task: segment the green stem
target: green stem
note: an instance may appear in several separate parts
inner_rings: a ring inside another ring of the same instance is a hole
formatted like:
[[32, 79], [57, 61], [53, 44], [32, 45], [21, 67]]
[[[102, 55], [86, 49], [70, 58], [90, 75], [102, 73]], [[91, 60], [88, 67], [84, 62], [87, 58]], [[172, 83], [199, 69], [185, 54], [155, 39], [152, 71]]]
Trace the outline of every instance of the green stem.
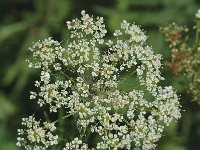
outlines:
[[199, 26], [198, 22], [196, 27], [196, 31], [195, 35], [196, 33], [195, 38], [195, 45], [194, 43], [195, 47], [194, 45], [194, 51], [196, 51], [197, 47], [198, 49], [199, 41], [199, 31], [198, 27], [199, 29], [198, 25]]
[[73, 78], [68, 76], [67, 74], [62, 71], [60, 71], [62, 75], [63, 75], [68, 78], [68, 79], [74, 83], [76, 83], [76, 82]]
[[78, 112], [74, 112], [69, 114], [68, 114], [64, 116], [60, 119], [57, 120], [53, 122], [54, 124], [58, 122], [62, 119], [65, 119], [71, 116], [76, 114]]
[[123, 119], [125, 123], [129, 126], [131, 126], [131, 124], [125, 119]]

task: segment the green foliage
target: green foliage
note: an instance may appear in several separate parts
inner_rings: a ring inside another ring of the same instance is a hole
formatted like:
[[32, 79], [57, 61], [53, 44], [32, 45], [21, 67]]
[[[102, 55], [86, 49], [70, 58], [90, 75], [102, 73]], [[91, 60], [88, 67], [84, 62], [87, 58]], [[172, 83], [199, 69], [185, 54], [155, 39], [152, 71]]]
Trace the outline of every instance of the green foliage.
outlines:
[[[193, 0], [123, 0], [109, 1], [105, 0], [99, 1], [90, 0], [86, 1], [60, 0], [35, 0], [31, 1], [27, 0], [0, 0], [0, 69], [1, 67], [0, 76], [0, 149], [13, 150], [18, 149], [15, 147], [16, 137], [16, 130], [18, 127], [21, 116], [20, 114], [22, 111], [28, 114], [32, 113], [33, 107], [35, 107], [29, 99], [29, 89], [34, 89], [29, 85], [33, 85], [32, 79], [35, 78], [35, 72], [28, 69], [25, 60], [30, 57], [26, 50], [32, 43], [50, 36], [61, 41], [68, 39], [63, 39], [63, 35], [66, 27], [65, 22], [71, 18], [71, 16], [76, 16], [83, 9], [94, 12], [101, 16], [106, 16], [109, 32], [115, 29], [123, 19], [140, 24], [147, 32], [150, 37], [148, 40], [149, 45], [152, 45], [157, 52], [164, 54], [164, 59], [169, 59], [170, 55], [170, 52], [165, 50], [167, 46], [158, 30], [160, 25], [161, 26], [174, 21], [180, 24], [186, 24], [190, 27], [193, 22], [194, 15], [199, 5]], [[174, 125], [166, 131], [166, 135], [160, 143], [158, 149], [167, 150], [175, 150], [196, 149], [199, 145], [198, 139], [200, 138], [200, 116], [199, 108], [194, 102], [188, 102], [192, 96], [186, 93], [186, 88], [183, 77], [177, 78], [171, 76], [173, 75], [165, 69], [163, 73], [166, 78], [167, 82], [172, 83], [175, 88], [182, 94], [181, 100], [184, 105], [182, 109], [186, 110], [183, 114], [183, 118], [181, 122]], [[135, 84], [130, 82], [132, 79], [129, 74], [124, 74], [120, 88], [129, 90]], [[65, 125], [59, 123], [62, 127], [60, 132], [63, 132]], [[177, 126], [181, 126], [178, 131]]]
[[[19, 120], [19, 118], [14, 117], [18, 114], [23, 110], [27, 112], [29, 107], [23, 109], [23, 101], [27, 101], [28, 90], [27, 92], [25, 88], [29, 87], [28, 83], [35, 73], [27, 68], [27, 64], [25, 61], [29, 56], [26, 52], [31, 43], [50, 36], [57, 36], [57, 39], [61, 37], [60, 31], [64, 28], [66, 19], [70, 12], [71, 8], [71, 1], [59, 0], [60, 1], [48, 0], [41, 1], [39, 0], [34, 1], [13, 1], [12, 3], [8, 1], [1, 1], [0, 4], [2, 12], [0, 16], [4, 22], [0, 26], [0, 62], [1, 66], [0, 77], [0, 85], [1, 89], [0, 94], [0, 121], [1, 123], [0, 130], [2, 130], [0, 140], [0, 149], [10, 149], [14, 150], [15, 144], [15, 140], [17, 125], [15, 126], [8, 125], [9, 121], [14, 118]], [[12, 128], [14, 130], [14, 134], [11, 136], [7, 136], [9, 133], [8, 128]], [[4, 148], [6, 145], [13, 145], [9, 147]], [[28, 9], [24, 8], [27, 6], [30, 8]], [[2, 7], [7, 7], [7, 10]]]
[[[199, 73], [200, 75], [200, 55], [199, 50], [200, 42], [199, 44], [200, 25], [199, 27], [200, 22], [200, 18], [198, 18], [196, 13], [196, 20], [195, 25], [192, 26], [194, 27], [180, 26], [175, 23], [170, 24], [167, 26], [160, 29], [166, 40], [169, 44], [169, 48], [171, 51], [171, 60], [164, 63], [171, 71], [175, 75], [174, 79], [179, 85], [178, 91], [182, 94], [183, 107], [185, 108], [186, 112], [184, 112], [182, 118], [183, 118], [182, 123], [181, 130], [179, 134], [186, 139], [183, 140], [184, 143], [187, 143], [189, 148], [192, 149], [197, 145], [200, 144], [195, 140], [199, 138], [199, 132], [200, 128], [198, 124], [199, 124], [199, 113], [200, 91], [200, 81], [199, 83], [200, 78]], [[195, 129], [194, 126], [198, 126]], [[189, 143], [192, 142], [193, 144]], [[195, 35], [194, 33], [195, 30]]]
[[162, 37], [158, 32], [159, 26], [161, 26], [173, 21], [175, 21], [179, 23], [186, 23], [191, 21], [193, 16], [194, 16], [195, 12], [198, 8], [195, 2], [196, 1], [190, 0], [151, 0], [152, 1], [146, 0], [117, 0], [115, 6], [113, 7], [107, 7], [96, 5], [95, 8], [97, 12], [108, 17], [108, 24], [111, 31], [113, 31], [116, 27], [123, 19], [127, 20], [131, 22], [136, 22], [136, 24], [142, 25], [142, 28], [144, 28], [148, 35], [151, 35], [151, 38], [149, 38], [149, 44], [153, 46], [156, 49], [163, 49], [163, 42]]
[[8, 117], [10, 114], [14, 114], [16, 110], [15, 109], [14, 105], [10, 102], [8, 101], [4, 93], [1, 92], [0, 95], [0, 120], [5, 120], [7, 116]]

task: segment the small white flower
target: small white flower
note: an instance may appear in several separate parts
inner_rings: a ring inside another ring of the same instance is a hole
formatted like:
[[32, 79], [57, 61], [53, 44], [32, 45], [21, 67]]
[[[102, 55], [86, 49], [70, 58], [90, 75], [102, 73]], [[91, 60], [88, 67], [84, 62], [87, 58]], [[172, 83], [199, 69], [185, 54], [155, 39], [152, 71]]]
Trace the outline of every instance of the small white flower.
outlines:
[[196, 18], [199, 19], [200, 19], [200, 9], [198, 9], [197, 13], [195, 15]]
[[122, 34], [120, 30], [116, 30], [113, 34], [115, 36], [117, 36], [122, 35]]

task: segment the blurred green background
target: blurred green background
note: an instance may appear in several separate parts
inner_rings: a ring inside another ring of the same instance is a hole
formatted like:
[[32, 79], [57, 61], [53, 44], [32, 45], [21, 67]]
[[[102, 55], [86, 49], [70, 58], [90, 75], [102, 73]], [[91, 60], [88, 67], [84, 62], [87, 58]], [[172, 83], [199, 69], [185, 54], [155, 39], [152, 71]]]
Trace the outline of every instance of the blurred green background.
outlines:
[[[15, 145], [16, 142], [17, 130], [20, 126], [21, 118], [33, 114], [38, 108], [36, 102], [29, 100], [29, 91], [34, 90], [34, 80], [38, 78], [37, 71], [29, 70], [24, 60], [31, 57], [26, 49], [33, 44], [31, 43], [51, 36], [60, 42], [68, 36], [65, 22], [76, 17], [80, 17], [81, 10], [86, 10], [86, 12], [95, 16], [104, 16], [108, 31], [108, 36], [118, 27], [120, 22], [124, 19], [130, 22], [134, 22], [142, 27], [146, 32], [149, 37], [148, 44], [154, 48], [155, 52], [163, 54], [163, 61], [170, 60], [170, 52], [167, 44], [159, 31], [159, 27], [174, 21], [181, 25], [185, 24], [191, 28], [194, 24], [194, 19], [197, 9], [200, 8], [200, 2], [193, 0], [0, 0], [0, 150], [15, 150], [19, 149]], [[179, 78], [173, 76], [166, 67], [163, 67], [162, 73], [166, 80], [165, 84], [168, 85], [172, 84], [179, 93], [183, 111], [181, 119], [177, 122], [166, 128], [164, 135], [158, 144], [157, 150], [200, 150], [200, 106], [195, 102], [191, 101], [191, 96], [186, 93], [186, 89], [182, 86], [183, 80], [180, 76]]]

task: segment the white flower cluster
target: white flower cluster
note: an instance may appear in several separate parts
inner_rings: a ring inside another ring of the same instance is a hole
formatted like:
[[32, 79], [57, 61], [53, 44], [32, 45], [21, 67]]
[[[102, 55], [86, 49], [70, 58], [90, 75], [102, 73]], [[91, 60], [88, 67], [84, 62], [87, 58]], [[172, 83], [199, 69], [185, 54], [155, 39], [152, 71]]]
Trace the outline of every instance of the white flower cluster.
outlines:
[[[70, 38], [63, 48], [60, 43], [50, 38], [36, 43], [30, 49], [34, 56], [33, 60], [28, 62], [30, 67], [41, 68], [41, 73], [40, 80], [35, 82], [35, 86], [39, 88], [39, 92], [31, 92], [30, 99], [38, 99], [39, 106], [48, 105], [51, 112], [55, 112], [61, 107], [67, 108], [66, 115], [72, 114], [76, 115], [78, 127], [80, 135], [85, 135], [84, 131], [89, 129], [100, 136], [100, 140], [93, 149], [139, 149], [148, 150], [156, 148], [156, 143], [162, 135], [163, 130], [165, 126], [170, 124], [172, 120], [176, 120], [180, 118], [180, 107], [177, 94], [171, 86], [167, 87], [162, 87], [158, 85], [159, 81], [164, 79], [161, 75], [160, 69], [161, 67], [161, 55], [153, 52], [152, 48], [146, 45], [146, 34], [136, 25], [123, 21], [120, 28], [114, 32], [112, 40], [105, 40], [104, 37], [107, 32], [102, 17], [97, 17], [96, 19], [82, 11], [82, 15], [81, 20], [76, 19], [67, 22], [67, 26], [71, 34]], [[130, 70], [134, 70], [133, 79], [129, 81], [135, 83], [135, 75], [142, 89], [133, 89], [130, 91], [124, 90], [120, 90], [119, 85], [122, 79], [121, 77], [125, 72], [130, 73]], [[82, 141], [82, 136], [71, 141], [68, 141], [64, 149], [89, 149], [89, 146]], [[32, 142], [38, 141], [34, 134], [34, 139], [30, 138], [30, 132], [28, 132], [28, 140]], [[41, 135], [36, 135], [40, 137], [38, 140], [43, 142]], [[36, 124], [36, 129], [39, 129]], [[145, 96], [147, 94], [152, 96]], [[56, 143], [54, 141], [51, 145]]]
[[[44, 150], [48, 148], [50, 146], [54, 145], [58, 143], [58, 137], [57, 135], [53, 135], [52, 133], [56, 128], [53, 123], [49, 123], [45, 122], [44, 121], [43, 126], [40, 126], [40, 121], [36, 121], [34, 117], [33, 116], [29, 116], [29, 118], [23, 118], [22, 121], [22, 125], [26, 127], [22, 129], [18, 129], [18, 135], [19, 137], [17, 139], [17, 146], [22, 147], [23, 147], [27, 150]], [[25, 137], [26, 136], [28, 137]]]
[[199, 19], [200, 19], [200, 9], [198, 9], [197, 13], [195, 15], [196, 18]]
[[87, 144], [81, 142], [83, 141], [79, 140], [76, 136], [76, 138], [73, 138], [75, 139], [70, 142], [68, 144], [67, 142], [64, 148], [62, 149], [65, 150], [88, 150], [88, 148]]

